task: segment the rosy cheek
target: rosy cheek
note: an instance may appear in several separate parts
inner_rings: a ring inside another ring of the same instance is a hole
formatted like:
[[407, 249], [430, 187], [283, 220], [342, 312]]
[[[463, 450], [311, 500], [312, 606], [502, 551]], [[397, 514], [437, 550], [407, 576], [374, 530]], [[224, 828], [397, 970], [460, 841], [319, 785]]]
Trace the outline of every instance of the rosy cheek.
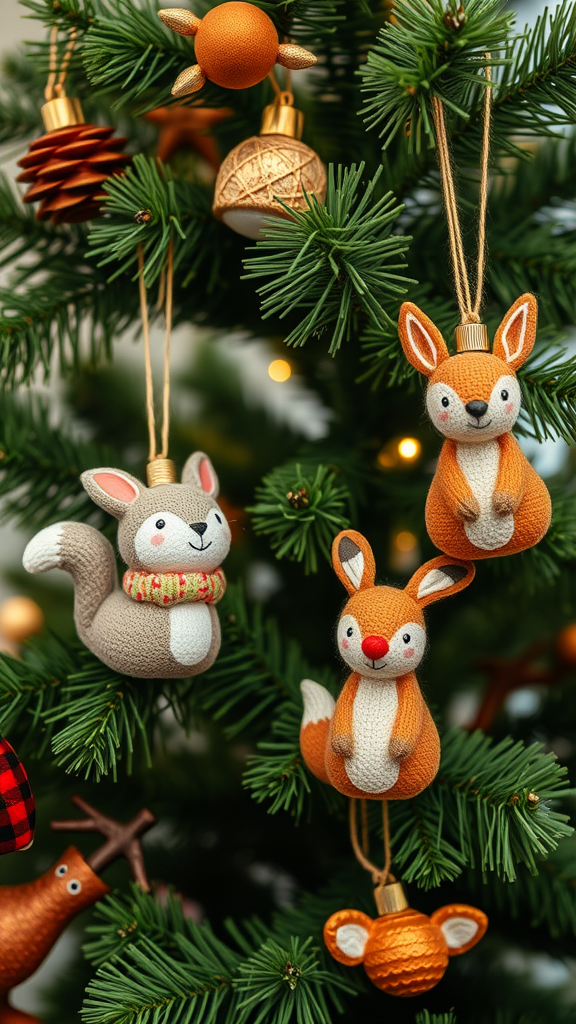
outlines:
[[415, 652], [414, 648], [411, 648], [404, 650], [404, 657], [406, 658], [410, 658], [414, 656]]
[[511, 402], [510, 402], [506, 404], [505, 409], [505, 413], [509, 414], [513, 411], [514, 407], [513, 403]]
[[158, 533], [151, 538], [150, 543], [155, 546], [158, 546], [164, 543], [165, 538], [162, 534]]
[[438, 419], [443, 422], [447, 421], [449, 417], [449, 413], [446, 411], [447, 412], [442, 412], [438, 414]]
[[348, 649], [349, 647], [349, 641], [345, 638], [344, 637], [341, 641], [341, 645], [344, 649]]

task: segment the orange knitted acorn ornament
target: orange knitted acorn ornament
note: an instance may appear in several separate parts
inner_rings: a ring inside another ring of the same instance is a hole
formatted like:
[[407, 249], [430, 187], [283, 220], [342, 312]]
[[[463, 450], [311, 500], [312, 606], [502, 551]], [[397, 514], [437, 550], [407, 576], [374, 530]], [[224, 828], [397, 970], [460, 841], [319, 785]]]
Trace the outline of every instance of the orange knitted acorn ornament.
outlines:
[[83, 222], [98, 215], [102, 201], [106, 198], [102, 186], [110, 176], [121, 171], [132, 158], [121, 151], [128, 139], [121, 137], [111, 138], [115, 129], [86, 124], [80, 103], [77, 99], [67, 97], [64, 86], [68, 66], [75, 40], [75, 31], [71, 33], [57, 80], [57, 27], [51, 35], [50, 71], [45, 93], [46, 102], [40, 110], [47, 133], [30, 144], [28, 154], [17, 163], [23, 170], [16, 180], [31, 185], [22, 200], [26, 203], [41, 202], [36, 215], [37, 220], [51, 219], [54, 224]]
[[209, 80], [222, 87], [235, 90], [249, 88], [264, 80], [276, 63], [293, 70], [303, 69], [314, 65], [317, 59], [313, 54], [299, 46], [290, 43], [280, 44], [273, 22], [261, 9], [249, 3], [233, 0], [211, 9], [202, 19], [182, 8], [161, 9], [157, 14], [167, 26], [183, 36], [195, 36], [195, 54], [197, 63], [185, 69], [178, 77], [172, 89], [173, 96], [181, 97], [197, 91]]
[[401, 883], [394, 881], [374, 890], [379, 916], [375, 919], [360, 911], [349, 909], [338, 911], [329, 918], [324, 927], [324, 941], [334, 959], [347, 966], [363, 964], [367, 975], [374, 985], [389, 994], [404, 997], [412, 997], [428, 991], [437, 985], [446, 971], [450, 957], [465, 953], [484, 936], [489, 920], [481, 910], [462, 904], [451, 904], [440, 908], [429, 916], [409, 908]]

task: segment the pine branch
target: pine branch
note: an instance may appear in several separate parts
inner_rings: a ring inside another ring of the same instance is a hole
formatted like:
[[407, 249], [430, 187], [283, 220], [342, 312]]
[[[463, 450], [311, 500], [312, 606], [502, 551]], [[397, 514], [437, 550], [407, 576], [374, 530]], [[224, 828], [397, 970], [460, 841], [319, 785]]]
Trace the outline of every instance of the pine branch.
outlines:
[[494, 113], [495, 125], [498, 136], [528, 134], [551, 135], [555, 126], [573, 125], [576, 115], [576, 103], [574, 97], [574, 85], [576, 73], [576, 11], [573, 4], [560, 3], [551, 14], [546, 7], [533, 27], [515, 39], [512, 48], [513, 59], [503, 67], [498, 87]]
[[548, 438], [561, 437], [569, 443], [576, 442], [576, 356], [570, 356], [566, 349], [559, 349], [557, 345], [549, 344], [538, 348], [536, 352], [520, 370], [518, 375], [522, 386], [523, 402], [522, 413], [519, 426], [524, 428], [522, 432], [535, 438], [540, 442]]
[[50, 424], [48, 410], [44, 403], [36, 398], [15, 399], [5, 392], [0, 398], [0, 496], [2, 500], [1, 521], [13, 521], [21, 527], [42, 528], [65, 517], [103, 525], [104, 517], [90, 500], [79, 484], [79, 475], [83, 470], [99, 465], [107, 465], [113, 460], [96, 445], [76, 438], [63, 423], [56, 429]]
[[409, 149], [419, 153], [424, 143], [434, 146], [432, 98], [437, 97], [453, 112], [465, 121], [469, 119], [471, 111], [479, 102], [487, 80], [481, 71], [486, 65], [486, 52], [491, 53], [490, 66], [501, 66], [504, 61], [498, 54], [507, 51], [512, 23], [511, 15], [503, 14], [504, 0], [468, 0], [463, 6], [452, 0], [447, 7], [443, 0], [430, 0], [425, 6], [414, 0], [397, 0], [394, 8], [395, 20], [381, 28], [378, 40], [361, 71], [363, 82], [362, 91], [369, 97], [362, 112], [369, 127], [381, 127], [380, 134], [385, 149], [410, 122]]
[[[511, 881], [516, 878], [516, 864], [523, 864], [536, 875], [539, 861], [556, 848], [560, 839], [572, 833], [566, 816], [551, 810], [549, 802], [561, 796], [566, 786], [566, 769], [560, 766], [552, 754], [543, 754], [540, 743], [526, 747], [509, 739], [497, 744], [479, 732], [471, 735], [454, 728], [443, 736], [441, 769], [434, 783], [417, 798], [391, 805], [394, 862], [405, 880], [427, 889], [458, 877], [466, 865]], [[289, 810], [294, 814], [301, 810], [306, 793], [294, 771], [285, 779], [286, 764], [299, 765], [298, 729], [300, 718], [291, 708], [281, 706], [275, 720], [282, 721], [282, 734], [278, 741], [259, 748], [262, 752], [249, 766], [245, 782], [259, 800], [272, 799], [270, 811]], [[532, 802], [532, 792], [538, 795], [537, 803]]]
[[109, 773], [116, 779], [118, 761], [124, 762], [127, 773], [131, 772], [134, 753], [138, 744], [149, 764], [149, 736], [159, 712], [158, 702], [172, 708], [178, 721], [185, 727], [189, 722], [188, 680], [136, 680], [115, 674], [83, 647], [66, 645], [52, 636], [39, 638], [25, 649], [22, 662], [0, 653], [0, 731], [18, 731], [25, 742], [37, 736], [33, 749], [34, 756], [40, 756], [50, 744], [56, 763], [68, 772], [98, 781]]
[[31, 12], [31, 16], [39, 20], [48, 27], [56, 26], [67, 32], [72, 26], [80, 34], [88, 29], [93, 22], [96, 12], [100, 7], [100, 0], [20, 0], [21, 5]]
[[[312, 671], [296, 641], [286, 640], [275, 619], [264, 618], [259, 604], [249, 610], [240, 587], [229, 586], [226, 595], [219, 608], [223, 634], [223, 642], [219, 656], [213, 667], [195, 682], [194, 691], [197, 707], [226, 723], [226, 734], [231, 737], [246, 729], [256, 735], [268, 732], [276, 718], [278, 701], [286, 700], [300, 707], [300, 680]], [[330, 674], [325, 671], [320, 674], [323, 682], [330, 686]]]
[[420, 887], [429, 888], [454, 875], [454, 864], [445, 872], [442, 866], [442, 851], [426, 823], [436, 822], [436, 836], [445, 835], [468, 865], [510, 881], [516, 880], [516, 864], [524, 864], [532, 874], [538, 874], [538, 862], [556, 848], [560, 839], [573, 833], [566, 816], [551, 809], [550, 802], [559, 798], [567, 786], [566, 771], [551, 753], [543, 753], [542, 744], [535, 743], [528, 747], [508, 737], [497, 744], [480, 732], [470, 735], [460, 729], [451, 729], [443, 736], [441, 764], [437, 780], [419, 796], [401, 806], [392, 806], [391, 828], [395, 846], [394, 857], [406, 881], [415, 881]]
[[278, 559], [286, 557], [299, 562], [304, 561], [305, 573], [316, 572], [318, 568], [318, 553], [330, 561], [331, 542], [338, 531], [351, 525], [345, 514], [350, 502], [347, 489], [339, 479], [337, 470], [321, 465], [309, 465], [291, 462], [278, 468], [262, 480], [262, 485], [255, 490], [256, 503], [245, 510], [253, 516], [252, 525], [256, 533], [270, 538], [270, 546]]
[[183, 287], [195, 276], [203, 262], [212, 257], [211, 277], [215, 279], [219, 271], [218, 236], [221, 230], [211, 213], [211, 200], [205, 189], [184, 179], [175, 179], [169, 168], [160, 165], [157, 159], [137, 155], [125, 174], [111, 179], [103, 186], [109, 197], [105, 204], [105, 212], [111, 216], [94, 223], [89, 239], [92, 248], [86, 255], [98, 259], [99, 268], [115, 263], [117, 267], [108, 280], [113, 281], [121, 274], [130, 272], [135, 280], [138, 270], [138, 245], [142, 245], [145, 259], [144, 274], [147, 285], [154, 284], [165, 267], [170, 238], [174, 245], [174, 270], [186, 269]]
[[95, 266], [85, 263], [86, 245], [84, 229], [73, 226], [54, 227], [36, 222], [33, 210], [23, 210], [6, 178], [0, 180], [0, 204], [1, 250], [6, 249], [5, 263], [15, 261], [26, 253], [26, 261], [21, 265], [16, 264], [2, 295], [3, 307], [0, 317], [0, 375], [5, 386], [27, 381], [39, 366], [48, 374], [54, 348], [58, 350], [61, 372], [66, 373], [78, 366], [82, 336], [89, 322], [89, 354], [93, 364], [110, 353], [113, 339], [135, 319], [138, 301], [137, 289], [127, 291], [123, 282], [108, 283], [104, 274]]
[[473, 872], [467, 872], [464, 877], [467, 891], [477, 896], [488, 912], [492, 909], [522, 922], [531, 928], [545, 927], [551, 937], [576, 936], [576, 872], [575, 868], [576, 836], [572, 836], [562, 840], [546, 860], [539, 863], [539, 874], [533, 877], [526, 869], [520, 869], [514, 884], [501, 884], [492, 874], [482, 879]]
[[333, 974], [321, 970], [310, 938], [303, 941], [292, 937], [282, 946], [270, 936], [243, 957], [216, 937], [208, 926], [186, 922], [188, 935], [173, 932], [176, 953], [169, 953], [143, 935], [137, 944], [130, 944], [119, 957], [103, 962], [88, 988], [81, 1018], [89, 1024], [149, 1024], [168, 1024], [178, 1018], [193, 1024], [216, 1019], [224, 1024], [259, 1024], [272, 1019], [281, 1024], [330, 1024], [329, 1001], [339, 1009], [338, 989], [350, 991], [350, 986]]
[[457, 1024], [457, 1018], [453, 1012], [449, 1012], [441, 1014], [432, 1014], [427, 1010], [423, 1010], [416, 1015], [415, 1024]]
[[93, 85], [101, 86], [107, 91], [116, 90], [120, 93], [119, 102], [126, 103], [141, 97], [150, 90], [154, 89], [154, 106], [171, 101], [170, 89], [176, 77], [186, 65], [194, 63], [194, 51], [190, 40], [184, 39], [166, 28], [157, 15], [157, 6], [154, 0], [146, 0], [138, 7], [130, 0], [99, 0], [98, 16], [83, 40], [82, 55], [87, 76]]
[[304, 212], [289, 211], [291, 220], [267, 219], [266, 237], [253, 248], [257, 255], [246, 260], [247, 278], [271, 277], [272, 281], [256, 290], [263, 298], [261, 306], [263, 317], [278, 316], [282, 319], [294, 310], [310, 310], [285, 339], [288, 345], [302, 346], [309, 336], [332, 331], [329, 353], [334, 354], [343, 342], [351, 339], [359, 321], [364, 319], [382, 329], [391, 326], [390, 316], [382, 304], [386, 296], [397, 296], [404, 292], [409, 281], [403, 273], [409, 238], [391, 233], [401, 211], [390, 192], [378, 199], [374, 195], [381, 169], [375, 175], [361, 197], [359, 193], [364, 167], [353, 165], [349, 168], [329, 167], [327, 197], [324, 205], [320, 205], [314, 196], [306, 197], [308, 209]]

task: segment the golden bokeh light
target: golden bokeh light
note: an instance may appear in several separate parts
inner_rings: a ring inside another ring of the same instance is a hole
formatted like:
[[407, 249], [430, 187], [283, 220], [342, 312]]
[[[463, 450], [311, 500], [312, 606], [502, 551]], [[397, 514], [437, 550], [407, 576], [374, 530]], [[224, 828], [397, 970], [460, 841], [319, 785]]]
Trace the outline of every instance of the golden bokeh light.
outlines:
[[417, 439], [408, 437], [401, 440], [398, 445], [398, 452], [401, 457], [406, 460], [411, 460], [417, 457], [421, 451], [421, 444]]
[[418, 543], [417, 537], [410, 531], [405, 530], [399, 532], [395, 537], [394, 542], [398, 551], [405, 552], [410, 552], [414, 550]]
[[268, 368], [269, 377], [276, 382], [284, 382], [290, 378], [292, 371], [290, 364], [285, 359], [276, 359], [271, 362]]

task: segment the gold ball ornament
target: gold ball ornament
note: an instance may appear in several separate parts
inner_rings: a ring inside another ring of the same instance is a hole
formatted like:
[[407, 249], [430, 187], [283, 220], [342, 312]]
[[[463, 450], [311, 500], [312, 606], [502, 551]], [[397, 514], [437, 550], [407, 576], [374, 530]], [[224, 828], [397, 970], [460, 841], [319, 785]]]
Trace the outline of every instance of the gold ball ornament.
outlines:
[[236, 232], [252, 239], [260, 238], [264, 217], [271, 216], [282, 219], [289, 219], [290, 215], [281, 202], [295, 211], [304, 211], [307, 207], [305, 193], [323, 203], [326, 193], [327, 182], [325, 168], [317, 154], [300, 140], [303, 123], [303, 115], [292, 106], [290, 101], [278, 100], [265, 109], [261, 134], [248, 139], [233, 149], [223, 162], [216, 180], [213, 210], [215, 216]]
[[41, 631], [44, 624], [44, 615], [38, 604], [31, 599], [23, 596], [15, 596], [4, 601], [0, 606], [0, 635], [12, 643], [20, 643], [29, 637]]

